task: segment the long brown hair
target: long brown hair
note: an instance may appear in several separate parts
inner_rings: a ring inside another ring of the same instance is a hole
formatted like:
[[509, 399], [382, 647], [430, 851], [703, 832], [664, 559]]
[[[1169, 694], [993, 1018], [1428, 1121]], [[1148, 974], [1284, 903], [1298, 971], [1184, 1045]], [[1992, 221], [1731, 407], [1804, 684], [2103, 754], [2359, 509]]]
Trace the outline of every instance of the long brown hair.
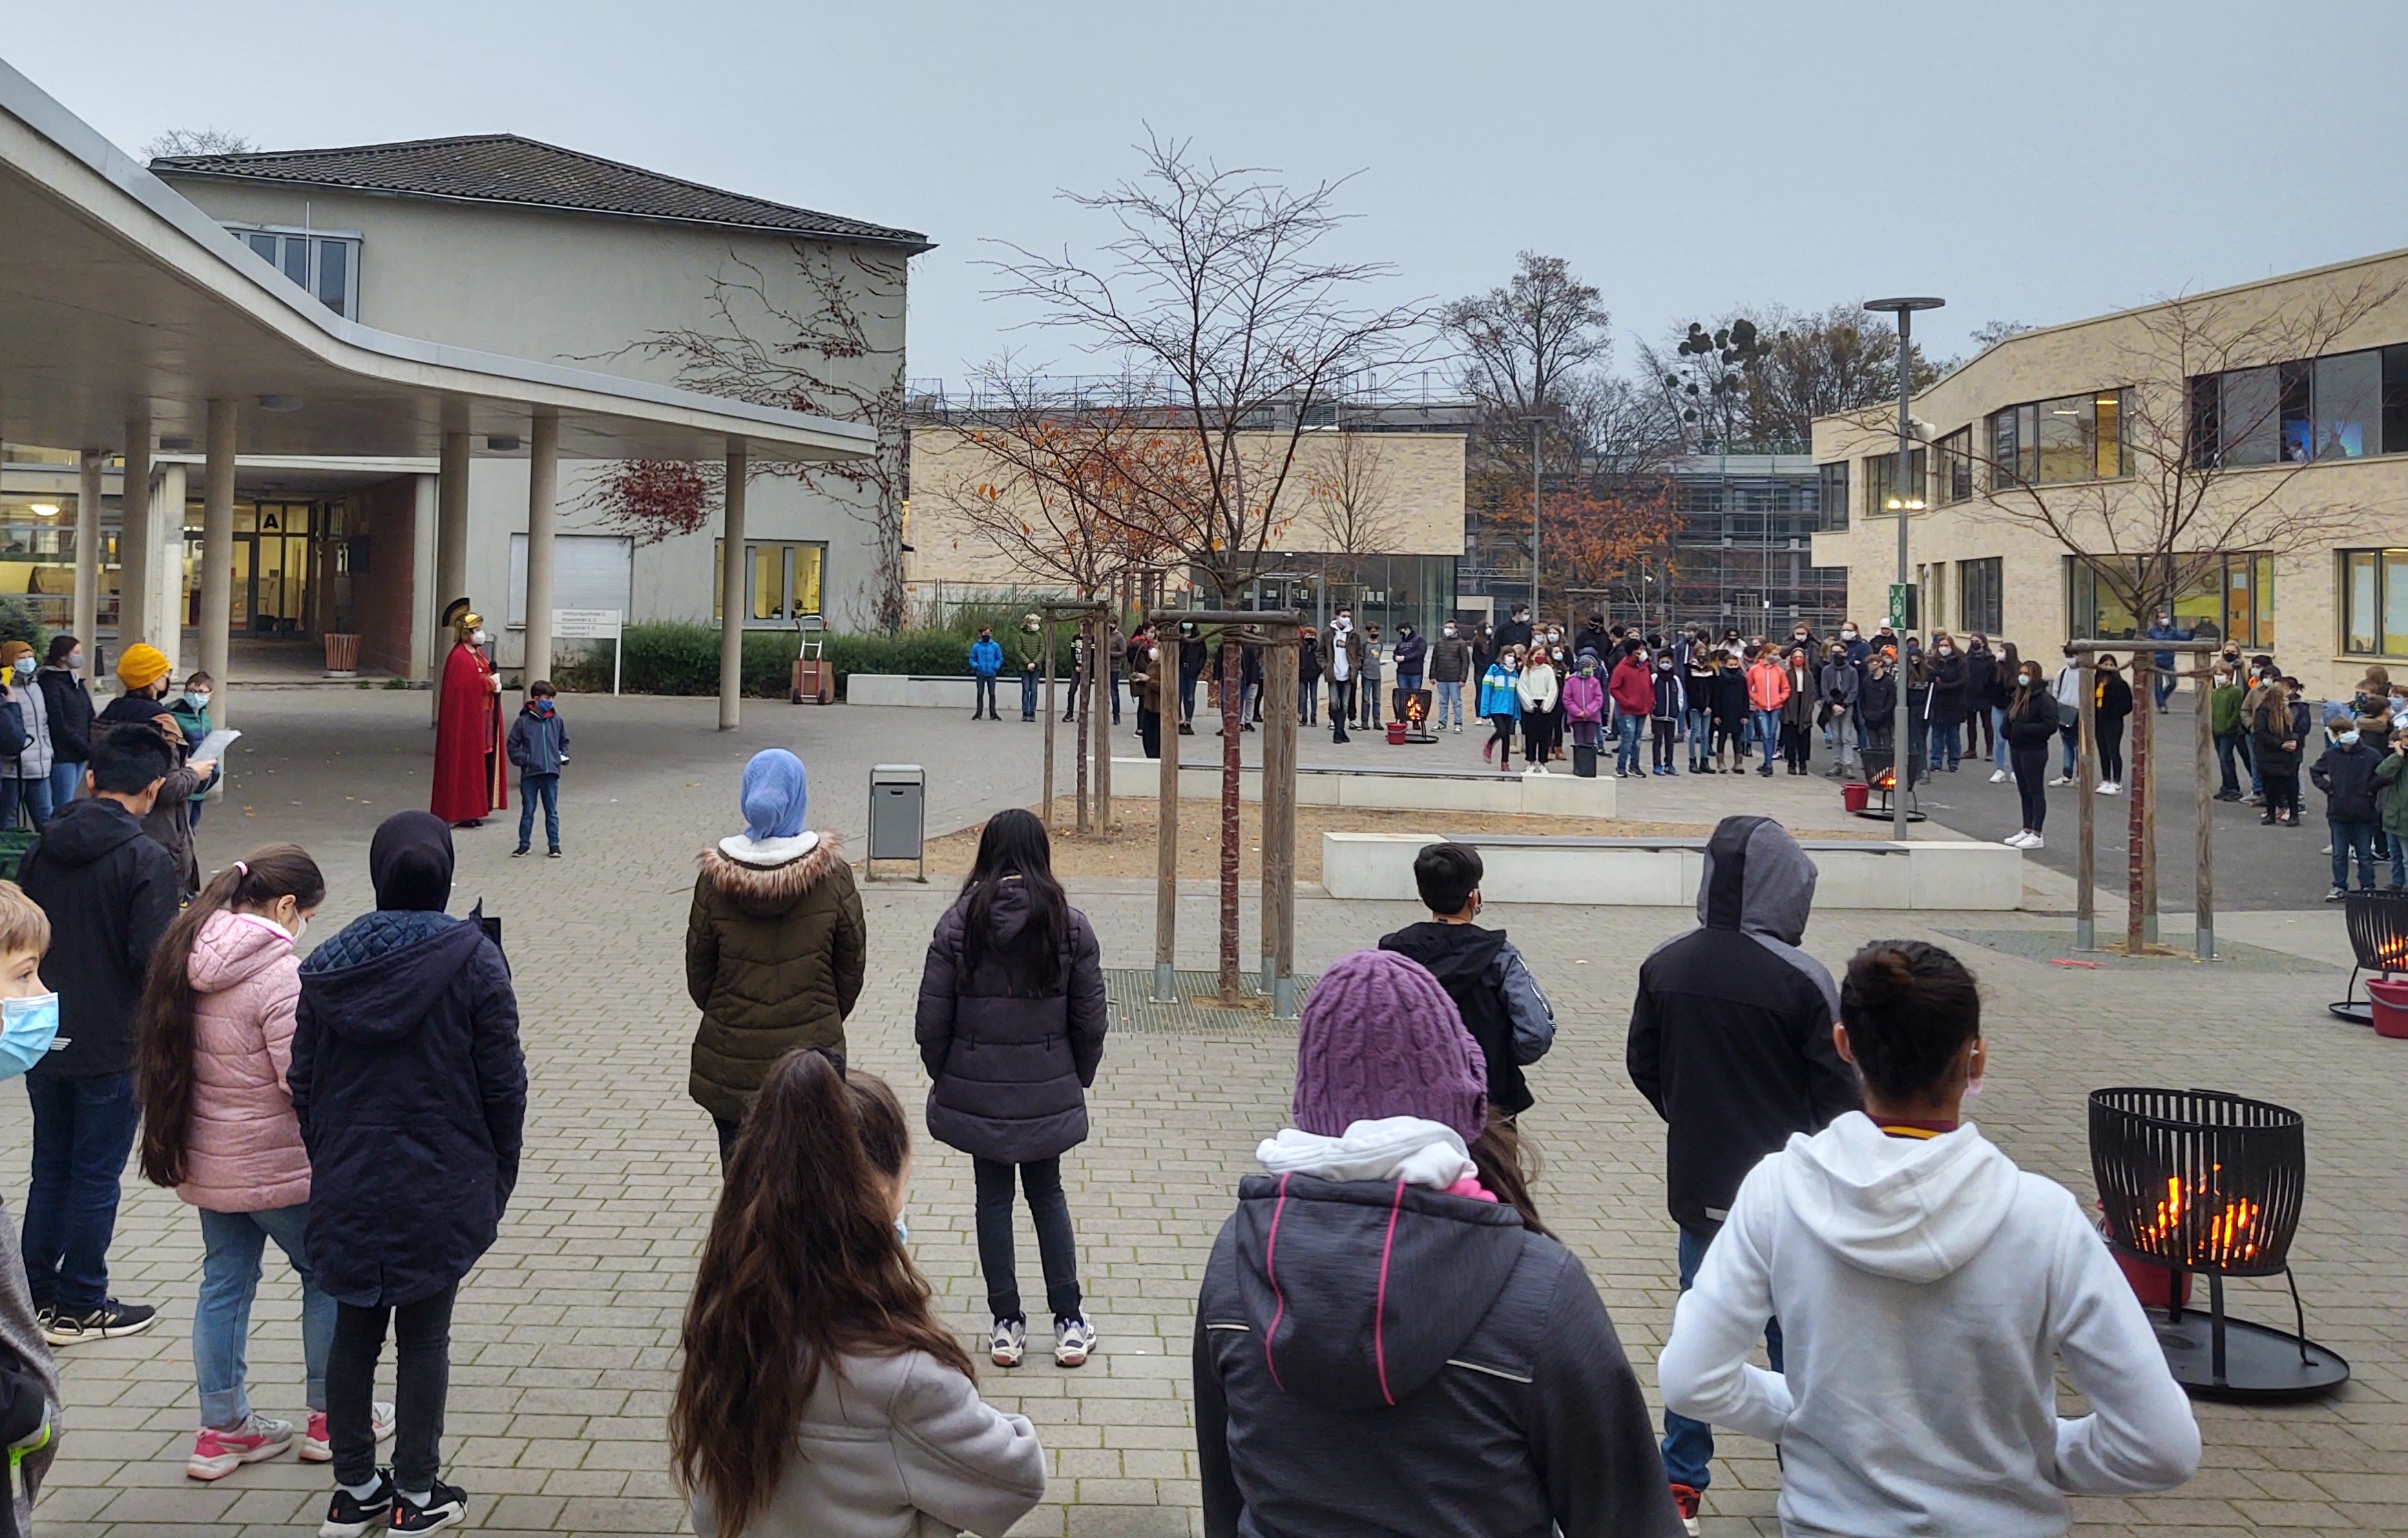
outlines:
[[791, 1051], [772, 1066], [733, 1149], [682, 1328], [683, 1364], [667, 1416], [672, 1465], [681, 1489], [709, 1500], [720, 1533], [735, 1538], [762, 1515], [793, 1451], [796, 1428], [823, 1371], [839, 1371], [842, 1355], [923, 1351], [968, 1377], [975, 1374], [968, 1354], [934, 1315], [929, 1284], [914, 1266], [895, 1229], [889, 1191], [909, 1156], [909, 1135], [901, 1105], [882, 1079], [843, 1070], [819, 1051]]
[[1541, 1162], [1536, 1147], [1523, 1139], [1515, 1123], [1493, 1114], [1480, 1136], [1468, 1146], [1482, 1186], [1519, 1212], [1526, 1229], [1552, 1237], [1552, 1232], [1541, 1220], [1530, 1187], [1541, 1173]]
[[198, 997], [190, 978], [190, 958], [203, 926], [219, 913], [233, 910], [265, 910], [289, 895], [304, 912], [317, 907], [325, 898], [325, 879], [310, 855], [296, 844], [280, 843], [263, 847], [219, 872], [168, 927], [150, 963], [136, 1021], [136, 1085], [142, 1114], [140, 1171], [154, 1186], [172, 1186], [181, 1184], [194, 1087], [194, 1026]]

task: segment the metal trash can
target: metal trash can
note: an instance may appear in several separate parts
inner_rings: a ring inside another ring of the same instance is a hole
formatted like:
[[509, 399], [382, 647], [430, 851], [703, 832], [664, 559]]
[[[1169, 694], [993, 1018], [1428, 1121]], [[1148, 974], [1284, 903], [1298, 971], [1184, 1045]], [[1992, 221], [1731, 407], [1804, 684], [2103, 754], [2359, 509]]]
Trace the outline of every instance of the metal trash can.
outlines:
[[875, 868], [879, 860], [912, 860], [919, 866], [916, 880], [924, 884], [925, 776], [922, 766], [903, 764], [874, 765], [871, 769], [867, 855], [864, 869], [864, 880], [878, 880]]

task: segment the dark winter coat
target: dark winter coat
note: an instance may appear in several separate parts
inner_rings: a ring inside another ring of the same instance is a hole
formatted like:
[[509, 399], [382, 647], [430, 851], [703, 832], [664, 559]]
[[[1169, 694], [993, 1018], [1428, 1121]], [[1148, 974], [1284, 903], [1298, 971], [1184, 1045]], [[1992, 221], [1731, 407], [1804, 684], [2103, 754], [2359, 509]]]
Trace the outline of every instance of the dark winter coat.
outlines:
[[1864, 679], [1860, 669], [1845, 660], [1844, 654], [1826, 661], [1819, 672], [1819, 691], [1824, 703], [1851, 710], [1856, 707], [1862, 690]]
[[[194, 850], [190, 818], [190, 801], [210, 783], [189, 767], [179, 767], [165, 778], [150, 812], [141, 819], [142, 830], [166, 850], [179, 876], [179, 898], [198, 893], [200, 886], [198, 863]], [[147, 697], [122, 695], [111, 701], [94, 719], [94, 730], [108, 730], [146, 725], [160, 730], [163, 718], [172, 722], [172, 712], [162, 703]], [[195, 743], [185, 741], [176, 748], [178, 763], [182, 766]]]
[[925, 1115], [930, 1137], [973, 1156], [1015, 1164], [1053, 1157], [1086, 1140], [1089, 1128], [1083, 1091], [1094, 1083], [1109, 1025], [1097, 941], [1083, 914], [1070, 908], [1067, 936], [1054, 961], [1053, 983], [1035, 996], [1017, 996], [993, 957], [1014, 946], [1029, 920], [1032, 904], [1021, 881], [1007, 878], [991, 903], [986, 954], [974, 972], [964, 966], [964, 936], [969, 896], [963, 897], [940, 918], [928, 947], [917, 1009], [914, 1037], [932, 1083]]
[[86, 684], [65, 667], [45, 668], [36, 674], [36, 683], [43, 693], [55, 762], [87, 764], [92, 756], [91, 732], [96, 711]]
[[76, 1079], [122, 1072], [134, 1064], [135, 1015], [150, 957], [180, 907], [183, 892], [173, 860], [127, 809], [114, 800], [93, 798], [73, 801], [56, 813], [21, 862], [18, 884], [50, 919], [50, 942], [39, 970], [47, 986], [60, 995], [60, 1026], [53, 1046], [31, 1071], [36, 1075]]
[[1378, 941], [1380, 949], [1403, 955], [1429, 970], [1455, 1004], [1466, 1028], [1484, 1054], [1490, 1108], [1504, 1114], [1516, 1115], [1535, 1103], [1524, 1074], [1503, 986], [1502, 961], [1509, 945], [1506, 931], [1474, 925], [1425, 921], [1385, 935]]
[[519, 1171], [527, 1085], [511, 979], [502, 954], [475, 918], [455, 921], [439, 913], [378, 910], [356, 919], [303, 962], [288, 1084], [312, 1172], [306, 1248], [318, 1285], [339, 1302], [364, 1307], [400, 1306], [433, 1296], [461, 1279], [492, 1243]]
[[2060, 721], [2057, 702], [2050, 689], [2044, 684], [2030, 689], [2020, 711], [2014, 710], [2011, 691], [2004, 705], [2013, 712], [2007, 718], [2006, 734], [2012, 747], [2022, 749], [2044, 748], [2057, 736]]
[[1434, 683], [1466, 683], [1471, 676], [1474, 650], [1469, 641], [1458, 637], [1442, 636], [1432, 644], [1429, 655], [1429, 680]]
[[[2260, 705], [2253, 719], [2251, 742], [2252, 761], [2260, 775], [2297, 776], [2300, 770], [2306, 736], [2299, 727], [2288, 707], [2277, 708], [2271, 700]], [[2129, 692], [2127, 688], [2125, 713], [2129, 714]]]
[[701, 855], [685, 945], [689, 996], [704, 1013], [692, 1050], [689, 1096], [715, 1117], [740, 1122], [772, 1064], [789, 1049], [816, 1046], [845, 1053], [844, 1025], [865, 985], [866, 925], [858, 891], [833, 833], [822, 831], [813, 849], [779, 866], [746, 865], [716, 847]]
[[2120, 673], [2099, 673], [2097, 677], [2097, 694], [2094, 711], [2097, 723], [2120, 722], [2132, 712], [2133, 697], [2131, 688]]
[[2337, 822], [2375, 823], [2379, 818], [2375, 772], [2383, 756], [2362, 740], [2351, 744], [2330, 743], [2309, 771], [2312, 783], [2327, 796], [2327, 815]]
[[2408, 773], [2408, 757], [2396, 751], [2381, 752], [2375, 774], [2381, 792], [2380, 798], [2381, 823], [2386, 834], [2394, 838], [2408, 837], [2408, 788], [2403, 788], [2401, 782]]
[[1793, 1132], [1813, 1133], [1861, 1101], [1856, 1077], [1833, 1048], [1832, 1027], [1839, 1014], [1837, 987], [1825, 967], [1798, 948], [1810, 914], [1817, 870], [1785, 830], [1767, 817], [1726, 817], [1708, 843], [1698, 898], [1700, 927], [1658, 947], [1641, 965], [1627, 1046], [1629, 1078], [1667, 1121], [1667, 1183], [1670, 1213], [1684, 1229], [1711, 1235], [1725, 1219], [1742, 1180], [1765, 1156], [1781, 1148]]
[[1929, 661], [1930, 685], [1928, 718], [1932, 725], [1943, 726], [1962, 726], [1969, 713], [1967, 664], [1960, 656], [1940, 657], [1935, 654]]
[[1965, 653], [1966, 699], [1970, 713], [2005, 707], [2012, 693], [2012, 676], [2000, 670], [1999, 655], [1985, 647]]
[[1556, 1240], [1529, 1231], [1513, 1207], [1390, 1182], [1336, 1182], [1294, 1174], [1248, 1177], [1211, 1250], [1198, 1301], [1192, 1361], [1204, 1533], [1214, 1538], [1298, 1538], [1326, 1534], [1445, 1534], [1468, 1538], [1674, 1538], [1680, 1533], [1643, 1396], [1601, 1301], [1578, 1259]]
[[567, 760], [570, 739], [564, 718], [556, 711], [544, 717], [523, 707], [512, 723], [504, 746], [509, 761], [527, 776], [557, 776]]
[[1891, 673], [1876, 677], [1868, 668], [1861, 680], [1856, 705], [1859, 717], [1870, 726], [1893, 724], [1898, 701], [1896, 678]]
[[1737, 666], [1727, 664], [1716, 670], [1712, 699], [1712, 712], [1718, 726], [1735, 728], [1747, 722], [1750, 707], [1745, 675]]
[[1422, 675], [1429, 646], [1427, 640], [1417, 632], [1409, 636], [1400, 636], [1395, 643], [1391, 658], [1395, 672], [1401, 677], [1407, 675]]

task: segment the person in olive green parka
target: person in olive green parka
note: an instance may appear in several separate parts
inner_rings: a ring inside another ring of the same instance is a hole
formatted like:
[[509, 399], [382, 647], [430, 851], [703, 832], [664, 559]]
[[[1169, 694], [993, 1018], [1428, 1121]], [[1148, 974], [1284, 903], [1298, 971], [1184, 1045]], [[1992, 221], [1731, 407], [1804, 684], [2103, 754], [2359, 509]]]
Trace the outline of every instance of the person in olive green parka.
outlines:
[[724, 1163], [754, 1096], [776, 1059], [794, 1048], [821, 1048], [841, 1060], [845, 1052], [844, 1023], [864, 988], [867, 923], [853, 876], [832, 832], [803, 829], [808, 781], [801, 760], [783, 749], [756, 753], [744, 770], [740, 798], [747, 829], [701, 854], [686, 942], [688, 992], [704, 1013], [691, 1053], [690, 1096], [715, 1119]]
[[2379, 824], [2388, 841], [2389, 886], [2394, 889], [2408, 887], [2408, 723], [2395, 717], [2391, 722], [2391, 737], [2373, 773], [2378, 786]]

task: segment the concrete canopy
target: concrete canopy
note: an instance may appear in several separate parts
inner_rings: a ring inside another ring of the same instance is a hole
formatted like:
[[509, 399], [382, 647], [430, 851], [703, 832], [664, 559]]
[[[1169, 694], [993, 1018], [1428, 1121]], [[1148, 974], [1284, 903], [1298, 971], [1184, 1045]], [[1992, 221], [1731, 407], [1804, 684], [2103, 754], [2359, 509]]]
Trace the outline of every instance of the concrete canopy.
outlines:
[[710, 461], [740, 442], [754, 461], [853, 459], [876, 453], [875, 433], [866, 427], [577, 368], [426, 342], [362, 326], [329, 310], [6, 63], [0, 65], [0, 438], [65, 449], [119, 449], [127, 422], [148, 418], [162, 438], [203, 440], [208, 399], [236, 403], [237, 453], [248, 455], [435, 456], [445, 432], [466, 432], [480, 453], [487, 437], [523, 438], [537, 414], [557, 414], [563, 456]]

